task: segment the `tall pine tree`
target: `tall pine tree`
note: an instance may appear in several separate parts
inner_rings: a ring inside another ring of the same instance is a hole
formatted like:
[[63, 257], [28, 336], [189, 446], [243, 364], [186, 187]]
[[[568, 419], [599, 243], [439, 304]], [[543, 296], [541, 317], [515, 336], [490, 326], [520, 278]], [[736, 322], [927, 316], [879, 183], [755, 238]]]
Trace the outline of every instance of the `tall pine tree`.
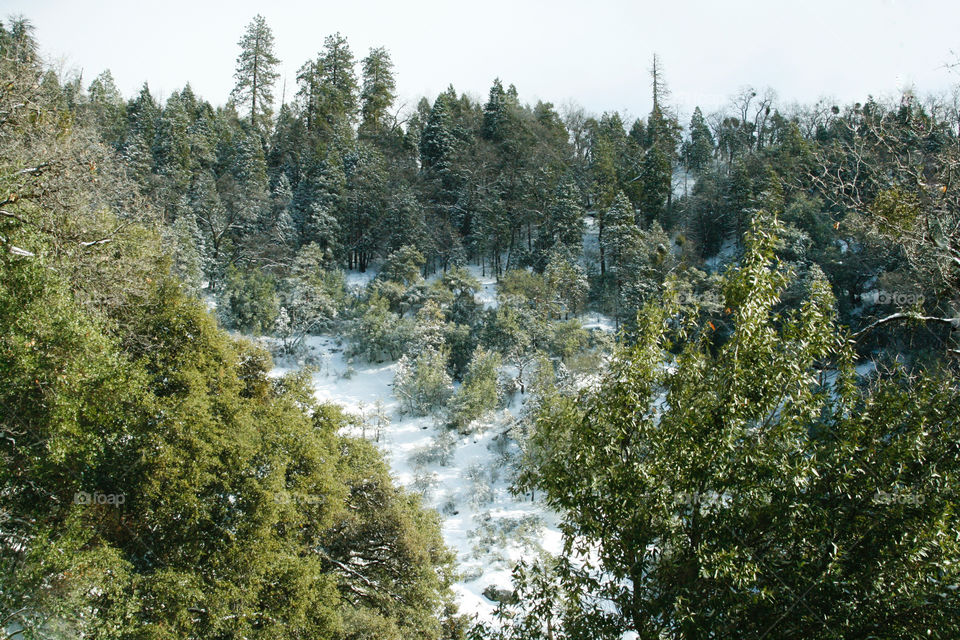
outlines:
[[264, 18], [258, 14], [247, 27], [245, 34], [238, 43], [242, 51], [238, 57], [235, 75], [236, 83], [230, 97], [238, 104], [248, 105], [250, 124], [262, 132], [267, 131], [272, 113], [273, 94], [272, 89], [278, 75], [276, 70], [279, 60], [274, 54], [274, 41], [272, 33]]

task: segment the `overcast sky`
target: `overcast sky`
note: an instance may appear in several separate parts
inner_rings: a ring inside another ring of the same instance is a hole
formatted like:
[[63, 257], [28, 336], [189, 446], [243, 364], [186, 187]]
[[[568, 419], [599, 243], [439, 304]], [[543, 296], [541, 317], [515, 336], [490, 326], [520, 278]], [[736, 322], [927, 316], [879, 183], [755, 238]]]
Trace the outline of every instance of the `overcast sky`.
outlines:
[[960, 75], [944, 68], [960, 51], [960, 0], [704, 1], [587, 1], [384, 2], [380, 1], [290, 2], [286, 0], [214, 2], [171, 0], [0, 0], [0, 16], [23, 14], [34, 23], [44, 56], [82, 70], [85, 84], [108, 67], [127, 98], [146, 80], [155, 94], [165, 96], [189, 81], [196, 92], [216, 105], [224, 103], [232, 86], [238, 41], [253, 15], [262, 13], [273, 31], [283, 72], [275, 92], [279, 101], [284, 76], [288, 100], [295, 91], [296, 69], [320, 50], [325, 36], [338, 31], [347, 37], [358, 61], [371, 47], [384, 46], [392, 53], [401, 101], [413, 105], [420, 95], [434, 96], [450, 84], [474, 96], [485, 96], [494, 77], [516, 85], [523, 101], [549, 100], [559, 106], [571, 100], [597, 113], [610, 109], [641, 116], [651, 108], [648, 70], [653, 52], [661, 57], [674, 104], [687, 114], [698, 103], [707, 111], [726, 104], [729, 96], [745, 85], [776, 90], [781, 105], [827, 97], [842, 102], [862, 100], [869, 94], [888, 97], [909, 86], [921, 93], [944, 92], [960, 82]]

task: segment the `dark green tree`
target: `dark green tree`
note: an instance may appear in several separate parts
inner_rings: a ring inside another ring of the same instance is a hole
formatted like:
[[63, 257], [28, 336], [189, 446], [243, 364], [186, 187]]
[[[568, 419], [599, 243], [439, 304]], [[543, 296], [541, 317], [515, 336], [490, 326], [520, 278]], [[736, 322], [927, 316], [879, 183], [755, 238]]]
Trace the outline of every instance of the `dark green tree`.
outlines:
[[382, 136], [385, 130], [391, 126], [389, 110], [394, 103], [396, 87], [393, 75], [393, 65], [388, 51], [383, 48], [371, 49], [368, 56], [362, 61], [363, 81], [360, 97], [361, 122], [358, 130], [361, 136], [372, 137]]
[[273, 87], [279, 75], [276, 69], [280, 62], [274, 53], [274, 39], [271, 30], [262, 15], [257, 14], [247, 26], [244, 34], [238, 44], [242, 51], [236, 60], [235, 85], [231, 93], [231, 99], [249, 109], [249, 122], [264, 136], [269, 129], [271, 124], [273, 98]]

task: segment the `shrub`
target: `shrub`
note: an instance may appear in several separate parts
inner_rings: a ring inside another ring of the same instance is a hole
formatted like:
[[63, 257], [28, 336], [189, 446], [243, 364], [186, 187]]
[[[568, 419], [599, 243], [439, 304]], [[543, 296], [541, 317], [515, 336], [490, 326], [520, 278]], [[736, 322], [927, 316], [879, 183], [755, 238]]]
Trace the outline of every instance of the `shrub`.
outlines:
[[453, 391], [452, 380], [446, 369], [447, 354], [445, 349], [427, 348], [415, 358], [406, 355], [402, 357], [398, 365], [394, 380], [394, 394], [400, 401], [405, 412], [421, 416], [427, 415], [441, 406], [449, 399]]
[[450, 415], [450, 424], [462, 432], [468, 429], [470, 423], [481, 418], [496, 407], [500, 398], [500, 391], [498, 380], [501, 358], [499, 354], [476, 347], [462, 385], [451, 402]]
[[272, 329], [279, 314], [279, 306], [274, 277], [256, 270], [240, 270], [232, 265], [227, 270], [225, 283], [220, 298], [219, 310], [221, 319], [226, 326], [242, 331], [259, 335]]

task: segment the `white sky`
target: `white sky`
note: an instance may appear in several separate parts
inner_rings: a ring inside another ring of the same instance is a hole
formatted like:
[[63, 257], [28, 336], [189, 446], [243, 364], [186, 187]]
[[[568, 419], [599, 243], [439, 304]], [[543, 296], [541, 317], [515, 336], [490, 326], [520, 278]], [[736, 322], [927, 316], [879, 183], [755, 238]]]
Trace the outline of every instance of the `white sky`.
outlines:
[[[83, 70], [85, 84], [108, 67], [127, 98], [147, 80], [155, 96], [166, 96], [189, 81], [196, 92], [216, 105], [224, 103], [232, 86], [238, 39], [255, 13], [263, 14], [273, 31], [289, 98], [294, 94], [296, 69], [320, 50], [325, 36], [338, 31], [347, 37], [358, 61], [374, 46], [386, 46], [393, 57], [401, 101], [413, 106], [420, 95], [434, 96], [448, 86], [484, 98], [494, 77], [516, 85], [524, 102], [546, 99], [559, 106], [572, 99], [596, 114], [609, 109], [632, 115], [646, 115], [650, 107], [648, 67], [654, 51], [661, 57], [674, 104], [687, 114], [699, 103], [706, 112], [726, 104], [729, 97], [744, 85], [777, 90], [780, 105], [828, 97], [843, 102], [863, 101], [868, 94], [887, 97], [910, 85], [920, 93], [943, 92], [960, 83], [960, 73], [943, 68], [960, 53], [960, 0], [820, 0], [622, 1], [592, 0], [588, 2], [503, 0], [464, 2], [425, 1], [339, 0], [334, 2], [157, 0], [0, 0], [0, 16], [23, 14], [34, 23], [44, 56]], [[275, 91], [279, 102], [282, 77]]]

